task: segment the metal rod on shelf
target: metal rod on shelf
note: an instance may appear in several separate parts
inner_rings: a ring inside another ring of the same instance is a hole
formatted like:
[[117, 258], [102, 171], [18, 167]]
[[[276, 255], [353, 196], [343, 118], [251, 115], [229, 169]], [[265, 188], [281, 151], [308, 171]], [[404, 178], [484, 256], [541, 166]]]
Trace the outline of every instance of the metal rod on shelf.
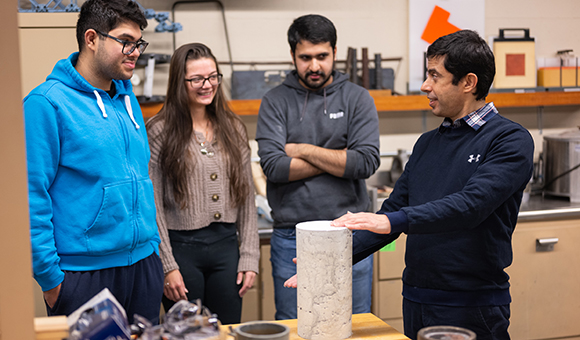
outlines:
[[539, 133], [541, 136], [543, 132], [543, 106], [538, 106], [537, 109], [537, 121]]
[[357, 50], [353, 48], [349, 48], [349, 55], [350, 53], [349, 59], [350, 63], [347, 67], [351, 69], [350, 76], [350, 81], [356, 84], [358, 84], [358, 77], [357, 73], [358, 73], [357, 67], [358, 63], [357, 58]]
[[363, 49], [362, 47], [362, 76], [361, 78], [362, 82], [362, 86], [366, 89], [370, 89], [369, 66], [368, 68], [369, 61], [368, 56], [368, 48], [364, 47]]
[[376, 53], [374, 58], [375, 70], [375, 89], [379, 89], [378, 90], [382, 89], [382, 66], [381, 64], [382, 58], [380, 53]]
[[[228, 61], [218, 61], [218, 64], [231, 65], [251, 65], [249, 66], [258, 65], [288, 65], [292, 66], [294, 62], [288, 61], [236, 61], [232, 62]], [[392, 58], [381, 58], [380, 61], [401, 61], [403, 57], [394, 57]], [[336, 63], [346, 63], [348, 60], [336, 60]], [[357, 64], [360, 63], [362, 64], [362, 60], [357, 60]]]
[[[230, 65], [232, 72], [233, 70], [233, 61], [227, 26], [225, 14], [225, 9], [221, 1], [217, 0], [190, 0], [188, 1], [177, 1], [173, 3], [171, 12], [172, 14], [172, 21], [175, 22], [175, 9], [177, 5], [186, 3], [190, 4], [203, 3], [208, 3], [212, 2], [217, 4], [220, 8], [222, 16], [225, 35], [226, 42], [228, 53], [229, 61], [225, 63]], [[173, 49], [175, 52], [176, 48], [176, 41], [175, 32], [173, 32]]]

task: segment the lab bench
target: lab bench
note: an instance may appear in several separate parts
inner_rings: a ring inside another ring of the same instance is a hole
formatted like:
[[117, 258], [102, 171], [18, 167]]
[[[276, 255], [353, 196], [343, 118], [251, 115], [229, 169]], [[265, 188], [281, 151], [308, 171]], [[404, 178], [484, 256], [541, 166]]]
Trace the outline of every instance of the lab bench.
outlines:
[[[527, 202], [522, 204], [518, 218], [518, 223], [512, 238], [513, 250], [513, 264], [506, 270], [510, 276], [512, 301], [510, 333], [513, 339], [544, 339], [553, 338], [580, 339], [580, 324], [576, 321], [580, 312], [580, 283], [580, 203], [571, 203], [566, 199], [533, 195]], [[375, 253], [373, 288], [373, 300], [372, 313], [400, 332], [403, 332], [402, 309], [402, 272], [404, 268], [405, 236], [404, 233], [388, 250]], [[272, 224], [260, 217], [259, 226], [261, 245], [260, 274], [255, 287], [244, 299], [243, 322], [260, 319], [267, 320], [274, 320], [274, 298], [271, 272], [269, 239], [272, 232]], [[379, 208], [384, 199], [379, 198], [376, 203]]]

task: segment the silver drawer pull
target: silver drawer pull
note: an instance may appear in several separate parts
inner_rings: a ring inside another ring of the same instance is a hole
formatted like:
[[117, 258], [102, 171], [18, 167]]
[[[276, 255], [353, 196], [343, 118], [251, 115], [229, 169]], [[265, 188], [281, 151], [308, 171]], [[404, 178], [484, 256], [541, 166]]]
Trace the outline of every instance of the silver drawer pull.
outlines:
[[554, 247], [555, 244], [558, 243], [559, 239], [557, 238], [545, 238], [541, 239], [536, 239], [536, 252], [538, 252], [553, 251]]
[[552, 245], [556, 244], [559, 240], [558, 238], [547, 238], [543, 239], [537, 239], [537, 242], [542, 245]]

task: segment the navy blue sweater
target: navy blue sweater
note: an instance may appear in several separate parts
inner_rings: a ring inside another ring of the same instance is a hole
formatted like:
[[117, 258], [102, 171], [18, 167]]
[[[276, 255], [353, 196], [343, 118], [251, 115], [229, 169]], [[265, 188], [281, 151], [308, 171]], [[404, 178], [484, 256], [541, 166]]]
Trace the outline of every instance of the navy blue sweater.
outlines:
[[495, 114], [490, 120], [477, 130], [462, 121], [459, 127], [440, 127], [421, 136], [415, 145], [404, 172], [396, 184], [393, 192], [383, 204], [379, 213], [386, 213], [392, 224], [392, 235], [379, 235], [368, 232], [356, 233], [354, 239], [355, 262], [395, 239], [402, 232], [408, 234], [405, 257], [406, 267], [403, 275], [404, 297], [415, 302], [459, 306], [502, 305], [510, 302], [508, 276], [504, 269], [512, 263], [511, 237], [515, 227], [523, 191], [532, 174], [534, 144], [529, 132], [518, 124]]

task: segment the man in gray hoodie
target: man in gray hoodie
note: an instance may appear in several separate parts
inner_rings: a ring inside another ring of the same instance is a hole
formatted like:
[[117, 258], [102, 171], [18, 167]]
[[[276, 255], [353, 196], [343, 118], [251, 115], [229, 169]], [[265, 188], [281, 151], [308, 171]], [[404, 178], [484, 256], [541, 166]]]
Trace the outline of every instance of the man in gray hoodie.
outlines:
[[[348, 212], [368, 212], [369, 204], [365, 180], [373, 174], [380, 164], [378, 118], [373, 99], [365, 89], [348, 81], [348, 77], [333, 69], [336, 58], [336, 31], [332, 22], [326, 18], [318, 15], [306, 15], [295, 19], [288, 31], [288, 39], [295, 70], [286, 77], [284, 83], [268, 92], [262, 100], [259, 113], [256, 136], [262, 168], [267, 178], [267, 194], [274, 221], [274, 230], [271, 240], [271, 258], [275, 292], [276, 319], [293, 319], [297, 317], [297, 306], [296, 290], [283, 287], [284, 281], [296, 273], [296, 267], [291, 260], [296, 257], [295, 225], [301, 222], [315, 220], [332, 220]], [[372, 256], [353, 266], [353, 313], [370, 313], [372, 277]]]

